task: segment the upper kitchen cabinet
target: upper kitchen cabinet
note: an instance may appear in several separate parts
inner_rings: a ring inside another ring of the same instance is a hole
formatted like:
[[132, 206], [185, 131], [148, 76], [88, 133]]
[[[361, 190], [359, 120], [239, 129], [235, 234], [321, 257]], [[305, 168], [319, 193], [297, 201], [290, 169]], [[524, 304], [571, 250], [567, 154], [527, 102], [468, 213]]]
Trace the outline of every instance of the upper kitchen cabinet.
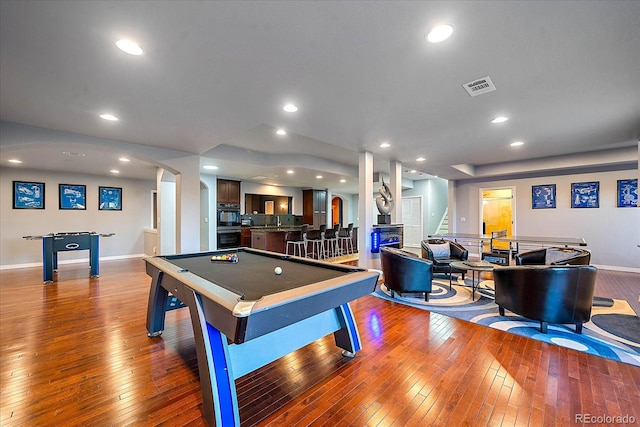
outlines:
[[240, 181], [227, 180], [223, 179], [217, 179], [217, 203], [229, 203], [240, 204]]
[[326, 212], [327, 194], [325, 190], [303, 190], [303, 222], [310, 225], [314, 228], [319, 228], [320, 225], [327, 224], [327, 210]]

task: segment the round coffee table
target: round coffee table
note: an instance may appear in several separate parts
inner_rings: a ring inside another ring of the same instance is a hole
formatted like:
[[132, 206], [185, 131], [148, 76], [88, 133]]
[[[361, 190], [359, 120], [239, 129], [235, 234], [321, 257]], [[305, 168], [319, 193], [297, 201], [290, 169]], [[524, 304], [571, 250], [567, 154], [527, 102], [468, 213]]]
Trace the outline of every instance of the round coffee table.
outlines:
[[[486, 261], [455, 261], [450, 263], [451, 267], [462, 270], [471, 270], [472, 274], [472, 301], [476, 300], [475, 299], [475, 290], [479, 287], [480, 279], [480, 273], [484, 271], [492, 271], [495, 265], [490, 263]], [[476, 272], [478, 272], [478, 277], [476, 282]]]

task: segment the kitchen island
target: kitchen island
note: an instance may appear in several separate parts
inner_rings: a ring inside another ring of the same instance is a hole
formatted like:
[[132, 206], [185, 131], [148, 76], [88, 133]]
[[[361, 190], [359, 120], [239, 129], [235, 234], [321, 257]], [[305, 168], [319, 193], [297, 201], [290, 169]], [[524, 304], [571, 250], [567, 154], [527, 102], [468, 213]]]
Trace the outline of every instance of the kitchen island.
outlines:
[[300, 231], [302, 227], [296, 226], [287, 226], [283, 227], [271, 226], [258, 226], [256, 227], [251, 227], [251, 246], [252, 248], [264, 250], [281, 253], [286, 253], [286, 246], [285, 237], [287, 232], [294, 231]]
[[[301, 231], [301, 226], [254, 226], [250, 228], [251, 232], [251, 246], [252, 248], [264, 250], [281, 253], [286, 253], [286, 244], [285, 237], [287, 232], [294, 231]], [[357, 228], [354, 228], [353, 233], [353, 246], [355, 251], [357, 251]]]

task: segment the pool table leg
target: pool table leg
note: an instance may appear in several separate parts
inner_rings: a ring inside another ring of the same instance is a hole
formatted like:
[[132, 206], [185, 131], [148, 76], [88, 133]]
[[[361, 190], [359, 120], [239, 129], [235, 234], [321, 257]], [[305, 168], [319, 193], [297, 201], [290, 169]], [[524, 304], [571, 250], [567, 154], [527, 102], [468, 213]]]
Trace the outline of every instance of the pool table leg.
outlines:
[[185, 304], [189, 307], [194, 334], [203, 402], [204, 418], [209, 425], [225, 427], [240, 425], [240, 421], [235, 382], [231, 366], [227, 337], [218, 330], [206, 322], [201, 297], [192, 290], [185, 288], [186, 298]]
[[146, 325], [149, 337], [156, 337], [162, 334], [164, 329], [165, 317], [165, 309], [168, 296], [168, 291], [160, 285], [164, 273], [156, 269], [152, 274], [151, 288], [149, 294], [147, 316]]
[[348, 303], [347, 303], [335, 308], [339, 318], [342, 328], [334, 332], [334, 339], [337, 346], [343, 349], [342, 355], [346, 357], [355, 357], [355, 353], [361, 349], [361, 343], [359, 334], [355, 320], [351, 309]]

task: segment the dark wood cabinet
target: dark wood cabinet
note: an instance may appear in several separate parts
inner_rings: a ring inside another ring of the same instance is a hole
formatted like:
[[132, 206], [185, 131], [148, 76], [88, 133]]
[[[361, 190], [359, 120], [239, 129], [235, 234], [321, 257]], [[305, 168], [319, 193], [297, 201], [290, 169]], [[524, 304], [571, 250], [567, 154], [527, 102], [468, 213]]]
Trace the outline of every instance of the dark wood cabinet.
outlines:
[[231, 180], [217, 179], [217, 203], [233, 203], [240, 204], [240, 182]]
[[327, 224], [327, 213], [326, 209], [327, 195], [326, 191], [322, 190], [303, 190], [303, 223], [308, 224], [314, 228], [319, 228], [320, 225]]
[[255, 230], [251, 230], [251, 248], [259, 249], [281, 253], [285, 253], [285, 240], [284, 240], [286, 232], [282, 231], [260, 231], [253, 229]]
[[251, 239], [252, 233], [250, 228], [242, 228], [241, 231], [241, 246], [247, 247], [251, 247], [252, 243]]

